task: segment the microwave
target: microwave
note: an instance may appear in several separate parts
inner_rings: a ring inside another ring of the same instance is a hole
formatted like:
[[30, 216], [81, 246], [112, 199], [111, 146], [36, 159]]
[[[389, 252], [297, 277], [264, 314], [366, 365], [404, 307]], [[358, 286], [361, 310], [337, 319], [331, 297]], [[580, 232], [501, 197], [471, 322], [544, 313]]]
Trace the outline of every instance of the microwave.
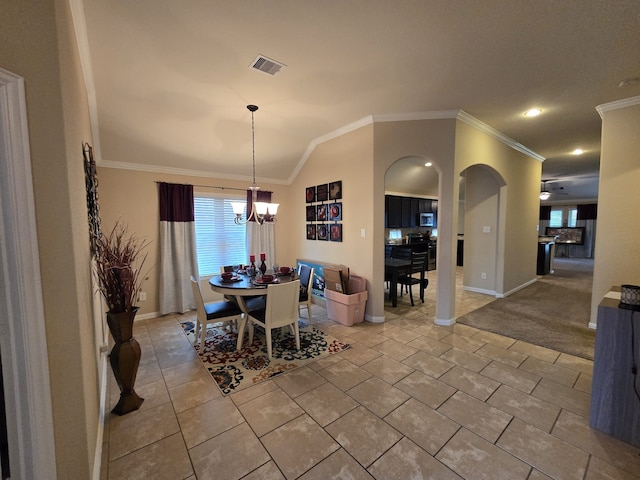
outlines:
[[434, 214], [432, 213], [420, 213], [419, 216], [419, 226], [424, 227], [435, 227], [434, 220]]

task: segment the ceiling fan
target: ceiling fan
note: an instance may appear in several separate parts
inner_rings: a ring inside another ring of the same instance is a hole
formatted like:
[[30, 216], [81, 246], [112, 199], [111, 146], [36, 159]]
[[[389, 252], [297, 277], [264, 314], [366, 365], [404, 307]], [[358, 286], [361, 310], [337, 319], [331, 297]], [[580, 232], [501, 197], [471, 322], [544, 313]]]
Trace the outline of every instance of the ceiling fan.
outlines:
[[[540, 194], [540, 199], [543, 200], [548, 200], [552, 194], [552, 192], [547, 189], [546, 184], [549, 181], [553, 181], [551, 180], [546, 180], [542, 181], [542, 188]], [[554, 191], [552, 195], [569, 195], [567, 194], [569, 193], [565, 192]], [[556, 190], [562, 190], [565, 188], [561, 186], [555, 189]]]

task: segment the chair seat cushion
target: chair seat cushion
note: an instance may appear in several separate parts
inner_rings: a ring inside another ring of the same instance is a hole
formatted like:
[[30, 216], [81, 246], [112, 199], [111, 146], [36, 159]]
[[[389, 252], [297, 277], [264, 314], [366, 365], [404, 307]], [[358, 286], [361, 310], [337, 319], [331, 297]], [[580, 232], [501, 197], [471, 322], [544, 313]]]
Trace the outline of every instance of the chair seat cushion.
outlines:
[[234, 302], [228, 301], [219, 301], [205, 304], [205, 309], [207, 320], [222, 318], [236, 315], [240, 315], [242, 313], [240, 309]]

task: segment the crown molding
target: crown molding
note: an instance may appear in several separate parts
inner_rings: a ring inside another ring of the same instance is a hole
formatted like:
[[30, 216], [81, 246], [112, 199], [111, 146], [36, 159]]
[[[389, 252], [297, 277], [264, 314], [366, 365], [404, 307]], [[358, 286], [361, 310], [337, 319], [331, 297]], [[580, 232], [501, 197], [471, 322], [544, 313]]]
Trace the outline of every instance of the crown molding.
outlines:
[[[178, 175], [202, 177], [241, 181], [253, 181], [253, 177], [242, 175], [238, 175], [207, 171], [185, 169], [170, 167], [162, 167], [151, 165], [144, 165], [135, 163], [119, 162], [104, 160], [100, 160], [95, 162], [98, 167], [119, 169]], [[288, 183], [284, 180], [261, 177], [256, 177], [256, 182], [285, 185]]]
[[640, 96], [636, 96], [625, 99], [615, 101], [599, 105], [595, 107], [602, 120], [606, 112], [628, 107], [638, 105], [640, 104]]
[[494, 138], [502, 142], [513, 149], [533, 158], [541, 162], [546, 158], [538, 154], [495, 129], [473, 117], [460, 109], [457, 118], [461, 121], [468, 124]]

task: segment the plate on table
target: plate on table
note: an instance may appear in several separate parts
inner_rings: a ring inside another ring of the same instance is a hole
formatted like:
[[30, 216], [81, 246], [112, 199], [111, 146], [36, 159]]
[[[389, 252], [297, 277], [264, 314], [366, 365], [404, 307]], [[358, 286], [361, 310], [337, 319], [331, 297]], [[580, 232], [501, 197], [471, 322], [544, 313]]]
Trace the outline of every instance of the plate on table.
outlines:
[[278, 280], [277, 278], [270, 281], [264, 281], [261, 279], [255, 279], [253, 282], [254, 284], [259, 285], [267, 285], [277, 283], [279, 283], [279, 278]]
[[221, 280], [222, 283], [233, 283], [237, 282], [242, 281], [242, 278], [235, 276], [237, 277], [233, 277], [228, 280], [222, 279]]

